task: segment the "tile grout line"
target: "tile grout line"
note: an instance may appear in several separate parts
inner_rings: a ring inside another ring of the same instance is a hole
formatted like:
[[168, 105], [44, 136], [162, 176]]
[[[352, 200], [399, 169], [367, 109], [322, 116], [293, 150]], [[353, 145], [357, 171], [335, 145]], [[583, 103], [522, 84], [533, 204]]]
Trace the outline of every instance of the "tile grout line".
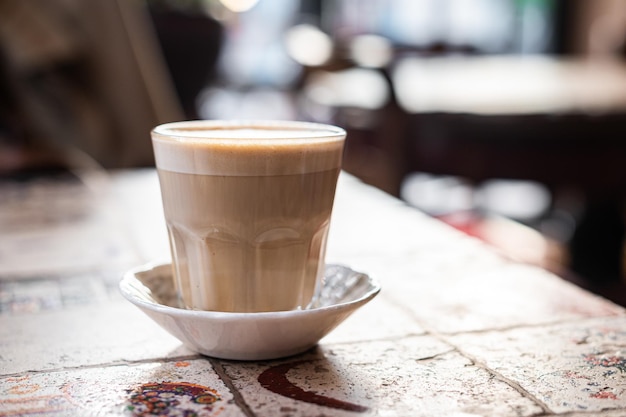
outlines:
[[25, 374], [32, 374], [32, 375], [74, 371], [104, 368], [109, 368], [121, 366], [137, 366], [145, 364], [158, 363], [164, 364], [172, 362], [203, 359], [205, 357], [197, 353], [190, 355], [186, 355], [159, 359], [151, 358], [139, 360], [125, 360], [114, 362], [95, 364], [74, 366], [48, 369], [38, 370], [25, 370], [21, 372], [17, 372], [6, 374], [0, 374], [0, 378], [9, 378], [22, 376]]
[[491, 368], [485, 363], [465, 351], [455, 344], [450, 341], [448, 337], [432, 329], [425, 327], [428, 334], [446, 344], [450, 346], [462, 356], [471, 361], [472, 364], [478, 368], [485, 370], [489, 374], [498, 380], [508, 385], [522, 396], [532, 401], [542, 410], [543, 414], [554, 414], [552, 410], [542, 401], [523, 387], [517, 382], [503, 375]]
[[245, 401], [242, 394], [234, 385], [218, 359], [212, 358], [199, 354], [193, 354], [160, 359], [156, 359], [128, 360], [116, 362], [58, 368], [42, 370], [27, 370], [20, 372], [5, 374], [0, 374], [0, 379], [19, 377], [29, 374], [34, 375], [76, 371], [103, 368], [112, 368], [122, 366], [136, 366], [153, 363], [159, 363], [163, 364], [173, 362], [192, 360], [204, 360], [208, 361], [212, 368], [228, 390], [232, 393], [234, 402], [246, 417], [256, 417], [256, 415], [250, 408]]
[[419, 324], [424, 330], [426, 335], [428, 335], [451, 347], [455, 351], [470, 361], [475, 366], [486, 371], [489, 375], [506, 384], [521, 395], [523, 397], [528, 399], [536, 404], [542, 410], [542, 414], [551, 415], [555, 414], [545, 403], [529, 392], [518, 383], [502, 375], [489, 367], [484, 363], [466, 352], [458, 346], [450, 341], [448, 337], [444, 334], [439, 332], [421, 320], [409, 309], [401, 303], [395, 303]]
[[209, 362], [218, 376], [229, 390], [233, 396], [234, 402], [245, 415], [247, 417], [256, 417], [256, 415], [248, 405], [245, 400], [241, 393], [235, 386], [222, 365], [221, 361], [218, 359], [207, 357], [204, 358], [209, 361]]
[[524, 397], [532, 401], [542, 409], [543, 414], [553, 415], [554, 413], [546, 404], [519, 384], [519, 383], [497, 372], [478, 359], [464, 351], [457, 346], [450, 342], [443, 336], [437, 336], [433, 334], [434, 337], [442, 337], [442, 341], [448, 344], [458, 351], [460, 355], [470, 360], [473, 365], [484, 370], [498, 380], [508, 385]]

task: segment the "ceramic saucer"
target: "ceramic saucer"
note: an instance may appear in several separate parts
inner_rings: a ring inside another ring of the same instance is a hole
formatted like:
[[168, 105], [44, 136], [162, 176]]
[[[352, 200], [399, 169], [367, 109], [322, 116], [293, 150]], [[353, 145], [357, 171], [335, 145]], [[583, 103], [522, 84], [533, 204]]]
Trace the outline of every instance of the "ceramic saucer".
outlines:
[[149, 264], [127, 271], [120, 283], [120, 290], [124, 297], [139, 308], [158, 324], [189, 347], [205, 355], [224, 359], [243, 360], [258, 360], [279, 358], [300, 353], [312, 347], [352, 313], [375, 297], [380, 290], [379, 284], [367, 275], [339, 265], [327, 265], [323, 284], [311, 306], [301, 310], [253, 313], [238, 313], [190, 310], [178, 307], [172, 276], [171, 264]]

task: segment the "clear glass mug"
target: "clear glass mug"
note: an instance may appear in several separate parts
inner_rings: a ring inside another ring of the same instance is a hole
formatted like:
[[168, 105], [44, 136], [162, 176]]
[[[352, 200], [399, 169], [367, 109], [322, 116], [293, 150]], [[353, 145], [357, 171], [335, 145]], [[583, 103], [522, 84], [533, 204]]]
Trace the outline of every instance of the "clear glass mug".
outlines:
[[191, 121], [170, 123], [156, 127], [151, 133], [172, 255], [173, 274], [181, 305], [188, 309], [234, 312], [280, 311], [304, 308], [310, 303], [323, 275], [327, 236], [346, 134], [344, 130], [334, 126], [302, 122], [254, 121]]

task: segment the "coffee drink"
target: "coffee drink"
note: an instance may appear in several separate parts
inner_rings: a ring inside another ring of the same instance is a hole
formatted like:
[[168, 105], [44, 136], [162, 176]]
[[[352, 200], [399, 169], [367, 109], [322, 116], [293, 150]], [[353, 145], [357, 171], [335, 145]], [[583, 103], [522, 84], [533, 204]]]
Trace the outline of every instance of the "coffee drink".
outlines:
[[238, 312], [280, 311], [306, 307], [312, 299], [323, 272], [326, 241], [345, 135], [342, 129], [331, 126], [297, 122], [234, 122], [199, 121], [173, 123], [157, 127], [152, 133], [153, 142], [173, 260], [173, 271], [177, 290], [183, 306], [193, 309]]

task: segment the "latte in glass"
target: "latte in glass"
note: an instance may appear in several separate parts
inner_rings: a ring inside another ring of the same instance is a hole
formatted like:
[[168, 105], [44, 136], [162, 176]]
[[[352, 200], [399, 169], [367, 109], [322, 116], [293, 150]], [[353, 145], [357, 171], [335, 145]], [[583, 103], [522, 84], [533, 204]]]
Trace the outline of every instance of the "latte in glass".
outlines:
[[256, 312], [289, 310], [306, 307], [311, 301], [323, 274], [327, 236], [346, 132], [335, 126], [300, 122], [260, 122], [195, 121], [171, 123], [157, 127], [151, 132], [170, 243], [176, 288], [182, 305], [190, 309], [232, 312]]

